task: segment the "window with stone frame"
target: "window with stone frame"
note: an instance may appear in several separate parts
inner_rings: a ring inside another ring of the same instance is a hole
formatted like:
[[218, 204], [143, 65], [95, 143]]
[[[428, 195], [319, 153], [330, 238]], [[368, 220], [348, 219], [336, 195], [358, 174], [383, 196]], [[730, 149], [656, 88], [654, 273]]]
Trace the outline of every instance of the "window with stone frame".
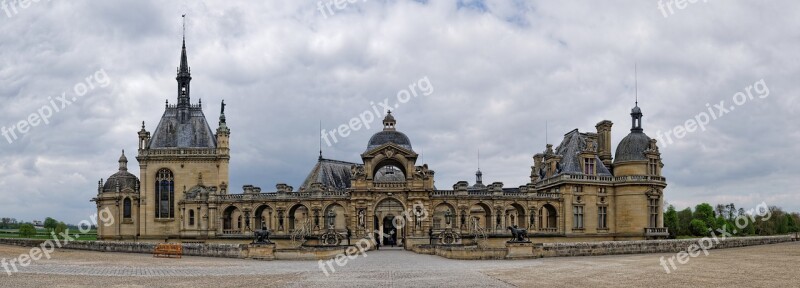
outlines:
[[161, 169], [156, 173], [155, 190], [155, 196], [156, 206], [155, 208], [156, 218], [174, 218], [174, 177], [172, 172], [168, 169]]
[[606, 229], [608, 228], [607, 221], [607, 214], [608, 216], [607, 210], [607, 206], [598, 206], [598, 229]]
[[659, 204], [659, 199], [649, 199], [649, 212], [650, 210], [649, 216], [650, 214], [649, 221], [649, 227], [653, 228], [654, 227], [658, 227]]
[[130, 198], [125, 198], [123, 202], [123, 218], [126, 219], [130, 219], [132, 216], [132, 204]]
[[658, 159], [652, 158], [649, 159], [648, 171], [650, 175], [658, 176], [658, 167], [659, 166]]
[[591, 158], [584, 158], [584, 168], [583, 170], [584, 174], [590, 175], [594, 175], [595, 173], [595, 159]]
[[584, 207], [582, 206], [573, 206], [573, 229], [583, 229], [584, 227], [584, 210], [583, 212]]
[[194, 226], [195, 224], [195, 215], [194, 210], [189, 209], [189, 216], [188, 225], [190, 226]]

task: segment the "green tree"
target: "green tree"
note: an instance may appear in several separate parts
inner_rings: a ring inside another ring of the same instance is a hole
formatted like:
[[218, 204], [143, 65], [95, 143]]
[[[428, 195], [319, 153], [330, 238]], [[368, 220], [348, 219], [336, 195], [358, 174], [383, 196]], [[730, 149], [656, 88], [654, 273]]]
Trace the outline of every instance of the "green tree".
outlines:
[[678, 217], [678, 229], [676, 234], [679, 236], [691, 236], [692, 234], [690, 230], [690, 223], [692, 219], [693, 214], [691, 208], [686, 208], [683, 210], [679, 211], [677, 215]]
[[58, 221], [52, 218], [48, 217], [47, 217], [44, 222], [43, 225], [46, 230], [47, 228], [48, 233], [54, 231], [58, 223]]
[[707, 228], [716, 229], [716, 221], [713, 207], [707, 203], [703, 203], [696, 206], [694, 212], [693, 219], [700, 220], [704, 222]]
[[677, 234], [679, 230], [679, 220], [677, 211], [673, 205], [669, 205], [664, 215], [664, 224], [668, 229], [670, 234], [670, 238], [676, 238]]
[[60, 234], [66, 232], [67, 226], [64, 222], [59, 222], [56, 227], [55, 230], [55, 234], [63, 238]]
[[27, 223], [26, 224], [22, 224], [19, 229], [19, 236], [23, 238], [29, 238], [33, 237], [36, 233], [35, 227], [31, 224]]
[[693, 219], [690, 223], [690, 229], [692, 233], [692, 235], [697, 236], [704, 236], [709, 235], [708, 228], [704, 221], [703, 221], [699, 219]]

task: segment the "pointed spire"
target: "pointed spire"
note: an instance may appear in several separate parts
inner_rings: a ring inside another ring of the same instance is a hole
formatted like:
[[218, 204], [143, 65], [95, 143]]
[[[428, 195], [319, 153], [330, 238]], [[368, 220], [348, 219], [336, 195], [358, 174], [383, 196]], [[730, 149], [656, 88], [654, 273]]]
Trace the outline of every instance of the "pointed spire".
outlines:
[[181, 57], [177, 75], [176, 79], [178, 83], [178, 108], [186, 108], [190, 107], [190, 82], [192, 78], [190, 72], [190, 68], [188, 64], [188, 59], [186, 50], [185, 31], [185, 14], [182, 15], [183, 21], [183, 34]]

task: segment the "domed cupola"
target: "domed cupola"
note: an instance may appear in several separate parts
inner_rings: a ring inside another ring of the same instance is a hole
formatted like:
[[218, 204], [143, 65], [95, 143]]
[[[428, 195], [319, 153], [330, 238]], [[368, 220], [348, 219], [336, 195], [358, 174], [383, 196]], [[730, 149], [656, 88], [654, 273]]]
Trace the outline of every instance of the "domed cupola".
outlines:
[[369, 151], [379, 147], [387, 143], [392, 143], [409, 150], [413, 151], [409, 138], [403, 133], [395, 130], [396, 121], [389, 110], [386, 116], [383, 121], [384, 126], [383, 131], [377, 133], [373, 135], [370, 139], [368, 144], [367, 151]]
[[627, 161], [648, 160], [644, 152], [650, 148], [650, 138], [643, 132], [642, 123], [642, 119], [643, 115], [640, 107], [638, 107], [638, 101], [631, 112], [632, 122], [632, 126], [630, 134], [625, 137], [619, 144], [617, 147], [614, 162], [615, 163]]
[[105, 193], [130, 192], [139, 192], [139, 181], [136, 176], [128, 172], [127, 165], [128, 161], [123, 149], [121, 157], [118, 159], [119, 164], [119, 171], [109, 177], [106, 182], [102, 185], [102, 192]]

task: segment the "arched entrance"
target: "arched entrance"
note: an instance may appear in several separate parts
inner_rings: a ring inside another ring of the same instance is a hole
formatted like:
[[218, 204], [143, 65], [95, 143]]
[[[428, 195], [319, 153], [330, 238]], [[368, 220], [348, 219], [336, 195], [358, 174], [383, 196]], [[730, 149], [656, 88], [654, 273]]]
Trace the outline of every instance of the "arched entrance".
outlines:
[[406, 220], [404, 217], [405, 206], [399, 201], [393, 198], [386, 198], [377, 204], [375, 209], [374, 222], [375, 231], [377, 231], [376, 239], [381, 246], [404, 246], [404, 241], [406, 234]]

